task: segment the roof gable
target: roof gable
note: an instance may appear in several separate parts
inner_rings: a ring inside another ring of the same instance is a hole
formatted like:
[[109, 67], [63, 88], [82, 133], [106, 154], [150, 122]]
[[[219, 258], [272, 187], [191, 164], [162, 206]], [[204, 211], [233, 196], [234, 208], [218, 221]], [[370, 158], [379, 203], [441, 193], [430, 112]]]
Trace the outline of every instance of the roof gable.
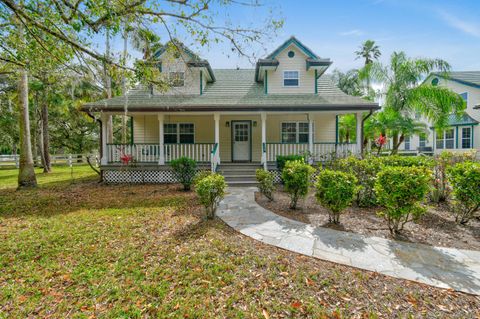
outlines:
[[450, 72], [446, 75], [442, 73], [433, 73], [428, 77], [426, 78], [428, 79], [432, 77], [438, 77], [442, 78], [446, 80], [450, 80], [461, 84], [480, 89], [480, 71], [453, 71], [455, 72]]
[[318, 56], [311, 50], [293, 36], [286, 41], [266, 57], [266, 59], [275, 59], [283, 50], [287, 49], [290, 45], [294, 45], [298, 47], [307, 57], [314, 59], [319, 59], [319, 56]]

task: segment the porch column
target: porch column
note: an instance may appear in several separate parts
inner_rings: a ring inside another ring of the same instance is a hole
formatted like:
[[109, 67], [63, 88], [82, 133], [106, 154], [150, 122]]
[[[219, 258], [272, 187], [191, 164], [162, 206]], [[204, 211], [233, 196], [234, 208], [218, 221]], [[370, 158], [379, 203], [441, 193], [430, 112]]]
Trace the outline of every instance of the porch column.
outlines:
[[159, 132], [159, 159], [158, 164], [161, 165], [165, 165], [165, 157], [164, 138], [164, 114], [158, 114]]
[[310, 157], [313, 158], [314, 158], [314, 153], [313, 155], [314, 147], [314, 142], [313, 123], [313, 116], [312, 114], [308, 114], [308, 120], [309, 138], [309, 149]]
[[107, 165], [108, 163], [108, 155], [107, 144], [108, 128], [107, 128], [109, 121], [109, 117], [107, 114], [103, 113], [101, 115], [101, 165]]
[[[214, 137], [214, 141], [216, 145], [217, 143], [217, 154], [221, 154], [220, 153], [219, 146], [220, 126], [220, 114], [218, 113], [214, 113], [215, 130]], [[218, 155], [218, 163], [220, 163], [220, 156]]]
[[265, 170], [267, 170], [267, 163], [266, 144], [266, 120], [267, 116], [265, 112], [262, 112], [261, 115], [261, 135], [262, 151], [262, 155], [261, 160]]
[[363, 116], [362, 112], [357, 112], [356, 115], [356, 141], [357, 153], [361, 155], [362, 151], [362, 132], [363, 134], [362, 125]]

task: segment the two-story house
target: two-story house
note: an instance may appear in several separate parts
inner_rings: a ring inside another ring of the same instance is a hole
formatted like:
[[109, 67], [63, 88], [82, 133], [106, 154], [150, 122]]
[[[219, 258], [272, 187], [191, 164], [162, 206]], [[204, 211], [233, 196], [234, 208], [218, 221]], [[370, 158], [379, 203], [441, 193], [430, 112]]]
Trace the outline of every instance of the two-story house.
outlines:
[[[83, 110], [101, 119], [102, 131], [101, 164], [106, 182], [121, 182], [126, 170], [130, 170], [129, 181], [148, 182], [172, 182], [172, 175], [168, 168], [168, 162], [185, 155], [220, 172], [228, 172], [227, 167], [237, 167], [227, 181], [247, 182], [241, 176], [242, 172], [251, 176], [252, 170], [243, 170], [238, 167], [268, 167], [280, 155], [309, 153], [314, 161], [328, 154], [358, 153], [360, 149], [360, 133], [356, 144], [340, 144], [338, 140], [338, 114], [357, 113], [357, 132], [361, 131], [362, 115], [379, 108], [378, 104], [343, 94], [324, 73], [333, 62], [329, 59], [321, 58], [293, 36], [265, 58], [257, 61], [255, 69], [212, 69], [208, 61], [201, 59], [182, 45], [177, 45], [178, 53], [162, 49], [155, 53], [162, 76], [171, 83], [167, 92], [139, 88], [131, 91], [126, 95], [83, 105]], [[128, 144], [114, 144], [108, 140], [108, 115], [123, 115], [126, 104], [132, 121], [132, 141]], [[127, 168], [121, 165], [121, 157], [126, 154], [133, 156], [136, 166]]]
[[449, 118], [449, 126], [441, 130], [436, 130], [431, 123], [426, 122], [430, 130], [429, 134], [423, 134], [419, 136], [414, 136], [406, 138], [403, 146], [403, 151], [414, 151], [425, 148], [430, 148], [435, 153], [439, 153], [445, 150], [457, 152], [470, 151], [473, 149], [480, 150], [480, 128], [478, 124], [480, 120], [480, 110], [476, 109], [476, 106], [480, 105], [480, 71], [469, 71], [465, 72], [450, 72], [446, 78], [442, 73], [431, 73], [423, 83], [438, 86], [444, 86], [459, 94], [466, 102], [467, 107], [463, 115], [459, 117], [452, 115]]

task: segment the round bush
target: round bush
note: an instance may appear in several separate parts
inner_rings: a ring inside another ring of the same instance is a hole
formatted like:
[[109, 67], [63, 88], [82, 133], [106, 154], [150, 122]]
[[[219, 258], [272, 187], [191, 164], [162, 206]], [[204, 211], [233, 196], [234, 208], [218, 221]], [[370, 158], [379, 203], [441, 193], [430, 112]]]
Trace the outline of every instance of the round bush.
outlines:
[[179, 181], [184, 187], [184, 190], [190, 190], [196, 171], [197, 165], [196, 161], [187, 157], [181, 157], [177, 159], [170, 162], [170, 166], [171, 166], [175, 175]]
[[196, 184], [195, 190], [199, 198], [200, 203], [206, 208], [206, 214], [209, 219], [213, 218], [218, 204], [223, 198], [225, 194], [226, 184], [223, 176], [219, 174], [211, 174], [199, 180]]
[[305, 163], [303, 159], [299, 160], [287, 161], [284, 168], [282, 172], [282, 177], [284, 184], [284, 189], [289, 195], [291, 200], [290, 203], [290, 209], [296, 209], [298, 200], [302, 197], [305, 197], [308, 193], [309, 188], [312, 175], [315, 171], [313, 167]]
[[466, 224], [469, 220], [473, 218], [475, 213], [479, 210], [480, 206], [480, 164], [473, 162], [462, 162], [464, 163], [459, 163], [447, 170], [448, 175], [448, 179], [453, 189], [453, 210], [457, 223]]
[[273, 201], [273, 192], [275, 191], [274, 178], [273, 174], [270, 172], [266, 170], [262, 169], [257, 169], [256, 172], [256, 179], [258, 183], [259, 183], [258, 188], [260, 192], [261, 193], [271, 201]]
[[357, 191], [357, 179], [351, 174], [338, 171], [324, 170], [319, 173], [315, 186], [316, 190], [316, 198], [321, 205], [329, 209], [329, 221], [338, 224], [339, 222], [340, 213], [349, 206], [351, 205]]
[[374, 187], [378, 202], [384, 209], [380, 214], [387, 222], [389, 229], [392, 234], [396, 234], [403, 230], [404, 225], [411, 220], [419, 217], [426, 212], [424, 208], [420, 206], [420, 202], [423, 201], [429, 190], [429, 186], [431, 179], [431, 171], [425, 168], [415, 167], [386, 167], [379, 173]]

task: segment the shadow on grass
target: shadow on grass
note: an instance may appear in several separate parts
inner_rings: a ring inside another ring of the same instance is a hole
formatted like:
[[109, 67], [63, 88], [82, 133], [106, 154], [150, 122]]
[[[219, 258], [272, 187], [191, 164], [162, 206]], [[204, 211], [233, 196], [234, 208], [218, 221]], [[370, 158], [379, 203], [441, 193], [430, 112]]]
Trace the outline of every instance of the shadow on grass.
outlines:
[[64, 182], [52, 182], [37, 188], [18, 191], [14, 189], [0, 189], [0, 218], [15, 218], [29, 216], [51, 217], [61, 214], [66, 214], [81, 210], [122, 209], [145, 208], [156, 207], [163, 208], [167, 207], [175, 209], [176, 214], [196, 205], [195, 196], [193, 192], [178, 191], [178, 185], [104, 185], [87, 178], [72, 183]]

